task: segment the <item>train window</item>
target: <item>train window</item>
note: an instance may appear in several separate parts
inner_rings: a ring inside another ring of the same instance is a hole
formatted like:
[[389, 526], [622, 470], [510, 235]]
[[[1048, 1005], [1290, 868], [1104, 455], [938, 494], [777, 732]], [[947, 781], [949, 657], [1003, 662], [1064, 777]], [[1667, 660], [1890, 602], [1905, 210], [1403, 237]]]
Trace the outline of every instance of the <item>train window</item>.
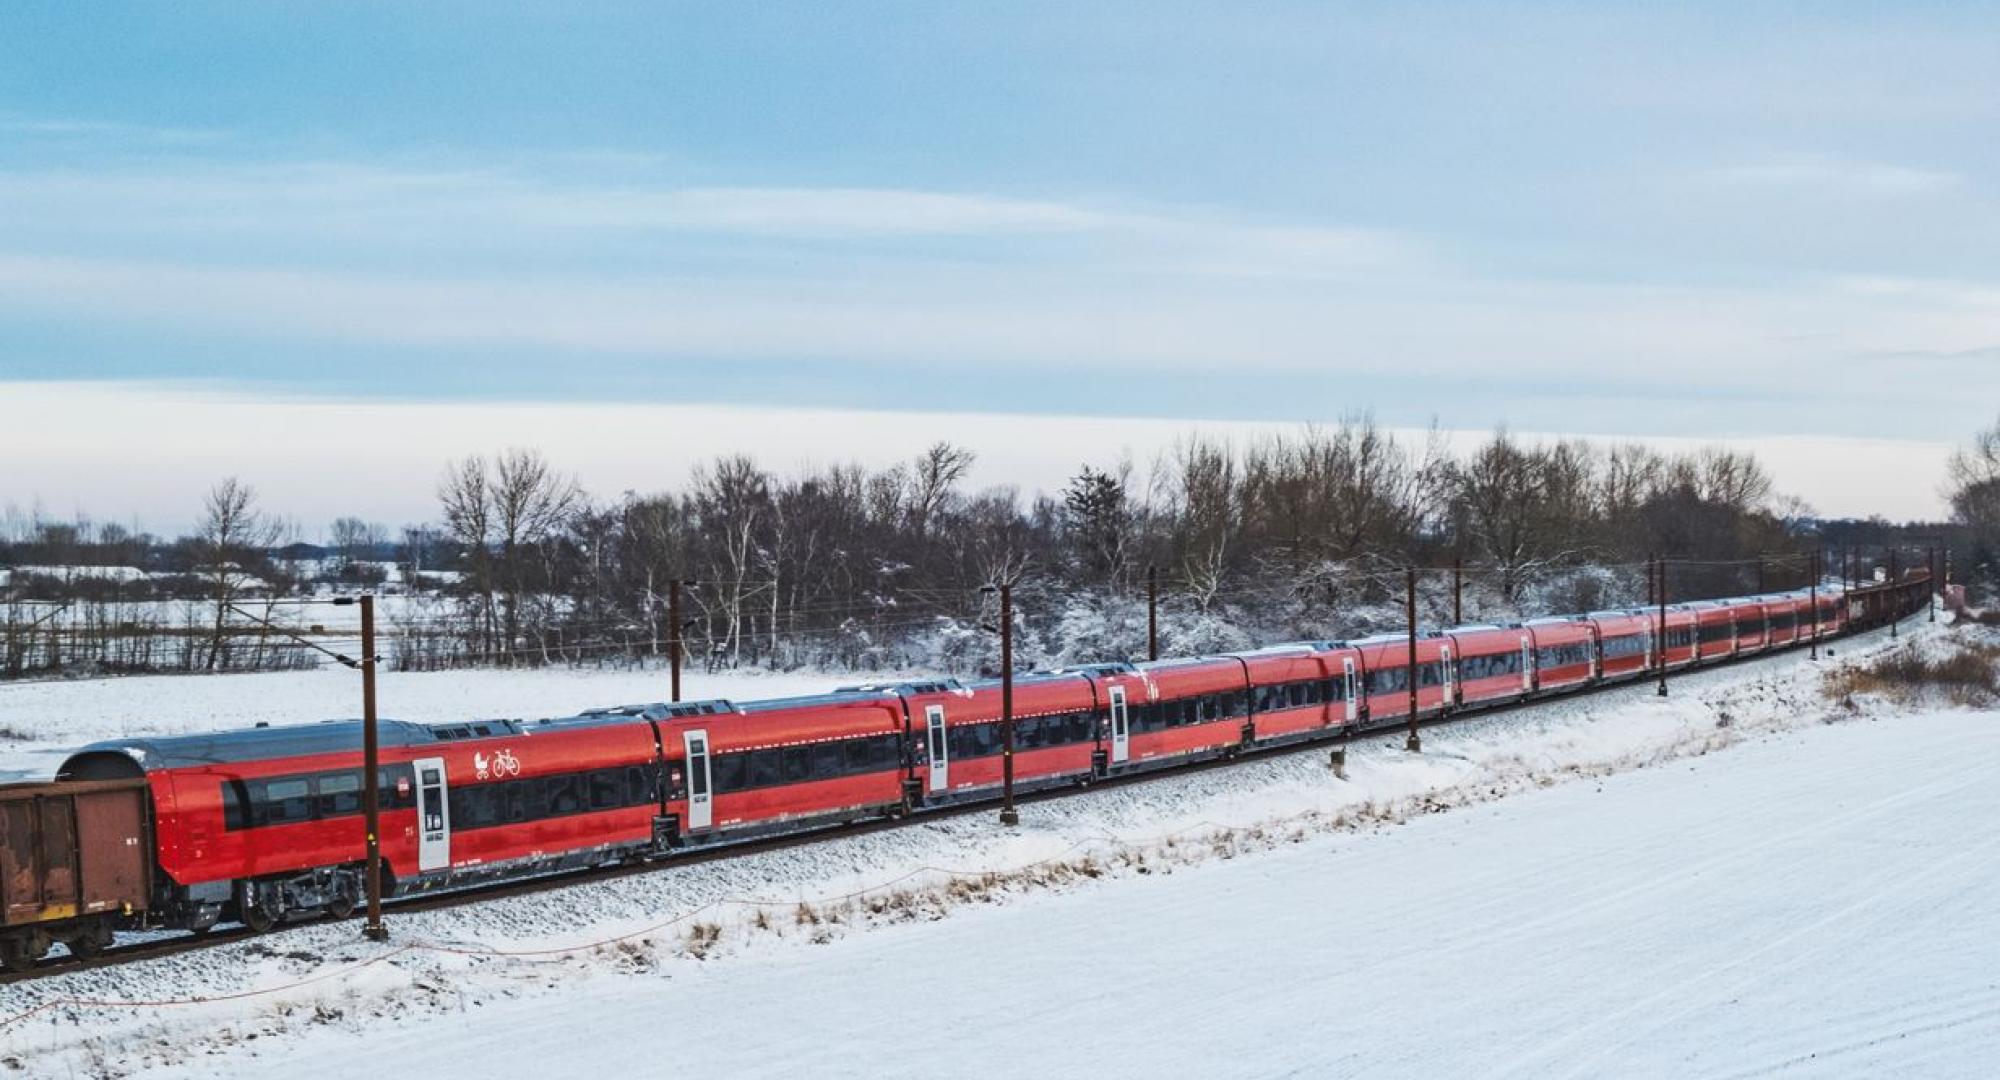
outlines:
[[851, 774], [866, 772], [872, 768], [872, 756], [876, 739], [852, 739], [841, 744], [845, 771]]
[[263, 781], [257, 816], [262, 824], [286, 824], [312, 820], [314, 812], [310, 791], [310, 781], [305, 778]]
[[757, 750], [747, 755], [749, 760], [748, 787], [764, 787], [783, 783], [782, 752], [776, 749]]
[[744, 790], [748, 785], [750, 754], [740, 753], [714, 755], [711, 760], [713, 787], [718, 794]]
[[623, 778], [617, 770], [600, 770], [589, 774], [588, 787], [590, 807], [594, 810], [614, 809], [624, 804], [625, 794]]
[[[548, 811], [550, 816], [560, 816], [580, 812], [585, 804], [585, 795], [581, 777], [574, 775], [560, 775], [548, 778]], [[697, 783], [700, 777], [695, 777]]]
[[362, 778], [358, 771], [341, 773], [323, 774], [317, 777], [315, 785], [318, 798], [318, 816], [326, 817], [358, 813], [362, 811]]
[[781, 763], [783, 782], [788, 783], [806, 782], [811, 776], [811, 756], [807, 747], [786, 747], [781, 750]]
[[824, 742], [809, 747], [811, 760], [810, 775], [816, 780], [837, 778], [844, 775], [844, 755], [842, 745], [837, 742]]

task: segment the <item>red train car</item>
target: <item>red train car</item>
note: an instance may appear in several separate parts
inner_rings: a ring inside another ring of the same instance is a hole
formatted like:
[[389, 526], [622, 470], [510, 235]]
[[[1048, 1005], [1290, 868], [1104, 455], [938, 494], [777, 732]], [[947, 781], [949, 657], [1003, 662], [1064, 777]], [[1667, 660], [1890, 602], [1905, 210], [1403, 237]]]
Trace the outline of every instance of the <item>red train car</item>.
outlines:
[[1537, 693], [1555, 693], [1590, 683], [1597, 675], [1597, 644], [1594, 624], [1580, 616], [1530, 620], [1522, 625], [1531, 635], [1534, 648], [1534, 688]]
[[1728, 604], [1716, 601], [1702, 601], [1687, 605], [1695, 613], [1697, 660], [1704, 662], [1730, 658], [1736, 655], [1736, 630], [1735, 613]]
[[1241, 666], [1250, 689], [1251, 721], [1257, 743], [1289, 742], [1360, 721], [1360, 658], [1357, 652], [1327, 643], [1302, 643], [1229, 654]]
[[1775, 644], [1771, 636], [1773, 609], [1777, 602], [1775, 598], [1753, 597], [1722, 601], [1730, 609], [1736, 626], [1736, 653], [1745, 655], [1765, 650]]
[[899, 702], [885, 695], [835, 694], [746, 703], [728, 711], [667, 717], [652, 722], [668, 779], [663, 811], [671, 843], [705, 844], [732, 837], [749, 837], [871, 816], [899, 813], [907, 808], [905, 780], [912, 765], [912, 739]]
[[1806, 637], [1812, 632], [1812, 610], [1806, 606], [1806, 598], [1800, 594], [1784, 594], [1784, 596], [1764, 596], [1764, 647], [1769, 648], [1787, 648], [1805, 640], [1798, 632], [1798, 617], [1802, 611], [1806, 616]]
[[1231, 658], [1213, 657], [1153, 661], [1134, 665], [1132, 670], [1146, 687], [1146, 699], [1133, 709], [1130, 722], [1130, 760], [1137, 762], [1161, 762], [1186, 756], [1208, 756], [1235, 749], [1249, 742], [1251, 732], [1249, 687], [1243, 665]]
[[1669, 670], [1683, 668], [1696, 663], [1699, 655], [1697, 637], [1697, 612], [1689, 604], [1668, 605], [1663, 613], [1657, 608], [1634, 609], [1634, 613], [1651, 619], [1659, 629], [1656, 635], [1656, 646]]
[[[1364, 699], [1363, 723], [1370, 726], [1387, 726], [1410, 717], [1409, 691], [1412, 677], [1409, 664], [1409, 642], [1406, 635], [1381, 635], [1342, 643], [1360, 657]], [[1454, 651], [1449, 637], [1427, 636], [1416, 639], [1417, 669], [1414, 676], [1417, 688], [1417, 713], [1420, 718], [1437, 715], [1445, 710], [1450, 699], [1451, 673], [1446, 662]]]
[[1533, 634], [1523, 629], [1494, 626], [1467, 626], [1448, 631], [1447, 636], [1456, 655], [1453, 705], [1471, 706], [1523, 698], [1533, 690]]
[[1600, 679], [1609, 680], [1638, 677], [1652, 671], [1655, 661], [1655, 624], [1658, 618], [1635, 612], [1601, 611], [1587, 616], [1596, 629], [1599, 673]]
[[[895, 702], [912, 734], [912, 792], [923, 804], [939, 804], [985, 797], [1002, 784], [1004, 737], [1000, 681], [990, 679], [967, 687], [954, 679], [846, 687], [841, 693], [883, 695]], [[1078, 674], [1033, 673], [1015, 676], [1013, 690], [1016, 784], [1025, 790], [1086, 779], [1100, 768], [1100, 729], [1103, 723], [1090, 680]]]

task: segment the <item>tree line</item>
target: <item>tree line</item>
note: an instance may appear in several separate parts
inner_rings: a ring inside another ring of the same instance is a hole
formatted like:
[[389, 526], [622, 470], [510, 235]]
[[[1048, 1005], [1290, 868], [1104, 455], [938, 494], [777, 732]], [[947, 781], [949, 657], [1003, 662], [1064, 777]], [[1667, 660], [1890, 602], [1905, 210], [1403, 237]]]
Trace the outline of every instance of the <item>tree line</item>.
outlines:
[[968, 486], [975, 452], [946, 441], [891, 467], [838, 464], [779, 473], [742, 454], [706, 461], [675, 489], [597, 498], [538, 451], [520, 448], [451, 462], [439, 473], [437, 521], [392, 530], [356, 516], [337, 519], [317, 545], [260, 509], [255, 491], [231, 478], [214, 486], [192, 533], [166, 541], [109, 525], [17, 520], [0, 532], [0, 567], [136, 566], [143, 578], [14, 573], [0, 624], [0, 674], [70, 669], [209, 671], [296, 665], [318, 659], [271, 629], [305, 625], [286, 598], [357, 587], [401, 591], [383, 630], [400, 667], [660, 662], [677, 637], [694, 665], [979, 671], [994, 665], [992, 597], [980, 587], [1006, 581], [1015, 591], [1017, 653], [1033, 664], [1144, 654], [1146, 589], [1159, 588], [1163, 652], [1195, 652], [1290, 639], [1341, 637], [1401, 626], [1402, 566], [1426, 567], [1420, 614], [1432, 626], [1453, 615], [1449, 567], [1463, 565], [1465, 618], [1506, 619], [1646, 600], [1643, 563], [1657, 553], [1677, 560], [1670, 591], [1677, 598], [1803, 585], [1811, 549], [1907, 541], [1919, 529], [1943, 534], [1968, 570], [1990, 565], [2000, 525], [2000, 425], [1963, 450], [1952, 466], [1954, 524], [1923, 526], [1821, 521], [1775, 486], [1755, 456], [1718, 447], [1671, 455], [1642, 446], [1523, 440], [1504, 430], [1456, 452], [1442, 435], [1402, 436], [1364, 415], [1244, 443], [1190, 434], [1150, 461], [1088, 462], [1054, 493]]

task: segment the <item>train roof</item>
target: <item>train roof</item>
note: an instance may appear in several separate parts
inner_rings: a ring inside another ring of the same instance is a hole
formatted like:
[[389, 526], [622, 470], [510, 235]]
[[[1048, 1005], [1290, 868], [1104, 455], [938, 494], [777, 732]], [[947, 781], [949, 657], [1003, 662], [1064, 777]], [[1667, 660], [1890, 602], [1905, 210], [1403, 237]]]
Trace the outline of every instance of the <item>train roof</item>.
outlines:
[[834, 693], [852, 695], [881, 694], [909, 695], [957, 692], [962, 692], [965, 688], [959, 679], [951, 677], [924, 679], [913, 679], [889, 682], [867, 683], [837, 687]]
[[[355, 718], [305, 724], [262, 727], [191, 735], [107, 740], [89, 744], [74, 751], [60, 772], [70, 773], [70, 764], [85, 755], [114, 754], [130, 758], [146, 771], [235, 762], [274, 759], [354, 750], [362, 745], [363, 722]], [[440, 741], [431, 726], [396, 720], [381, 720], [377, 723], [379, 744], [384, 747], [407, 747]]]
[[[313, 723], [266, 726], [189, 735], [101, 740], [74, 750], [60, 771], [67, 774], [77, 759], [110, 754], [128, 758], [146, 771], [348, 752], [362, 747], [364, 722], [360, 719], [334, 719]], [[429, 724], [383, 718], [377, 722], [378, 745], [385, 748], [408, 748], [479, 738], [494, 738], [529, 734], [538, 729], [606, 726], [626, 722], [637, 714], [622, 710], [595, 710], [576, 716], [526, 721], [515, 719], [485, 719]]]
[[592, 708], [585, 710], [578, 716], [588, 718], [613, 717], [625, 717], [652, 720], [659, 720], [693, 716], [727, 714], [738, 710], [728, 699], [710, 699], [691, 702], [661, 702]]
[[836, 691], [828, 693], [749, 701], [738, 704], [733, 711], [743, 715], [816, 708], [851, 708], [870, 702], [870, 695]]

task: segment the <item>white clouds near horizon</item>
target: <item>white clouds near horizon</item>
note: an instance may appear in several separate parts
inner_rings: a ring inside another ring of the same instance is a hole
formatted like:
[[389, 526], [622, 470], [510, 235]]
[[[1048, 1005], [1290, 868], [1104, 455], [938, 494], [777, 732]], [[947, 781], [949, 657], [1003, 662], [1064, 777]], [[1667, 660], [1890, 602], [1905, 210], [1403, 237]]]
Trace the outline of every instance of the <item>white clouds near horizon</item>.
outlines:
[[[0, 383], [0, 398], [17, 421], [0, 430], [0, 458], [11, 462], [0, 488], [0, 505], [62, 517], [79, 514], [169, 531], [191, 520], [208, 485], [228, 474], [255, 484], [269, 509], [298, 521], [309, 538], [340, 514], [398, 523], [435, 517], [435, 483], [447, 460], [517, 446], [536, 446], [600, 497], [679, 488], [695, 463], [741, 451], [780, 473], [808, 463], [856, 461], [877, 467], [909, 459], [940, 438], [968, 446], [980, 456], [968, 484], [1054, 492], [1085, 462], [1102, 467], [1130, 458], [1142, 475], [1179, 439], [1196, 432], [1240, 443], [1300, 429], [1298, 424], [1185, 419], [655, 404], [386, 401], [275, 396], [238, 390], [109, 383]], [[1824, 515], [1935, 519], [1945, 511], [1938, 489], [1952, 441], [1751, 436], [1717, 439], [1606, 436], [1581, 429], [1556, 435], [1645, 443], [1674, 452], [1717, 443], [1754, 452], [1769, 466], [1782, 493], [1798, 495]], [[1445, 432], [1459, 449], [1475, 445], [1488, 431]], [[1403, 429], [1401, 437], [1421, 442], [1422, 431]], [[1528, 441], [1556, 436], [1521, 432]]]

